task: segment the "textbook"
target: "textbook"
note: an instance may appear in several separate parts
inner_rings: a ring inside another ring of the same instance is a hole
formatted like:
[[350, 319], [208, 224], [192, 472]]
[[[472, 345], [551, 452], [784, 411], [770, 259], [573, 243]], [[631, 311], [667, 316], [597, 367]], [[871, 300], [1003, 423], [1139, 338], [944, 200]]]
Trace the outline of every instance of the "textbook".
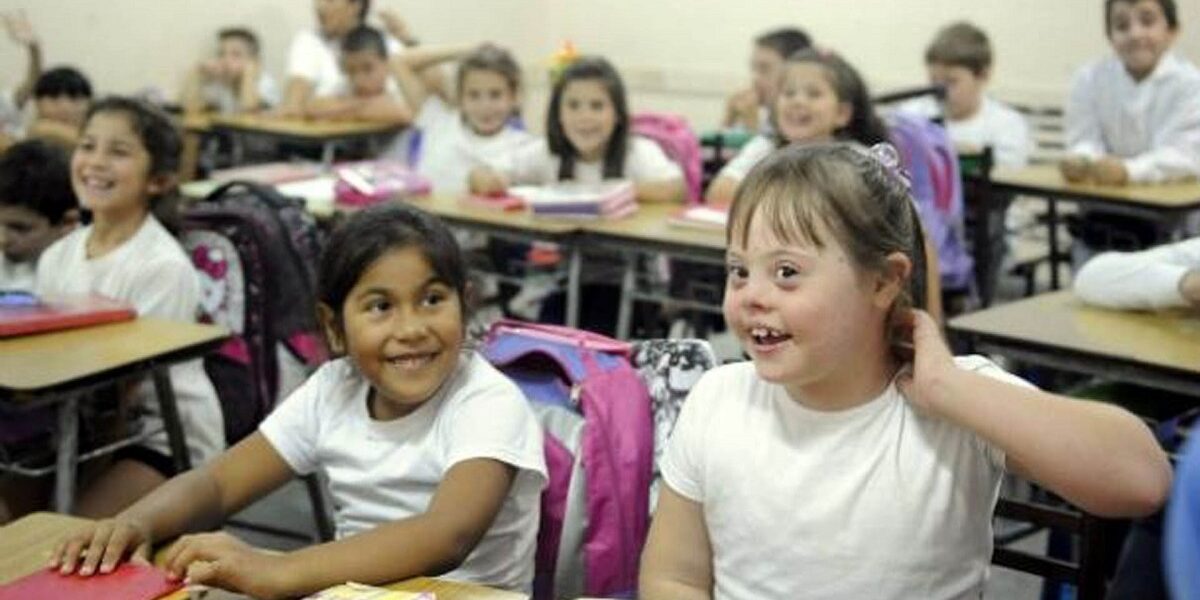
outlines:
[[183, 587], [182, 581], [169, 581], [166, 572], [152, 566], [127, 562], [120, 565], [111, 573], [94, 575], [86, 577], [76, 574], [64, 575], [55, 570], [44, 569], [0, 587], [0, 600], [75, 600], [85, 598], [102, 598], [106, 600], [154, 600]]
[[728, 221], [728, 208], [700, 205], [683, 208], [668, 219], [668, 223], [673, 226], [699, 229], [713, 231], [721, 231], [725, 229]]
[[530, 186], [514, 187], [509, 190], [509, 194], [523, 199], [534, 216], [581, 218], [600, 218], [613, 219], [623, 217], [636, 212], [637, 205], [633, 183], [628, 181], [606, 181], [599, 183], [559, 183], [546, 186]]
[[345, 584], [335, 586], [306, 597], [304, 600], [436, 600], [436, 596], [431, 593], [417, 593], [389, 590], [385, 588], [350, 582]]
[[334, 190], [337, 203], [352, 206], [365, 206], [399, 197], [428, 195], [431, 190], [431, 182], [427, 178], [408, 167], [403, 161], [393, 160], [377, 160], [338, 164], [335, 169], [337, 179], [334, 185]]
[[0, 292], [0, 338], [73, 328], [134, 319], [137, 315], [135, 308], [129, 304], [97, 295], [42, 298], [26, 293]]

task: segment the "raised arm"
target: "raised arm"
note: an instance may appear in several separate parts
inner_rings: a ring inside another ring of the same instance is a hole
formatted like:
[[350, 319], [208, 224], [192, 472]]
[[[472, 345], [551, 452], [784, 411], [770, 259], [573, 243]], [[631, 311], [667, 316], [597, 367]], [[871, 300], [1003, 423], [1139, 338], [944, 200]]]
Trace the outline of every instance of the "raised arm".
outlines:
[[469, 46], [449, 46], [434, 48], [411, 48], [392, 57], [389, 62], [393, 75], [397, 80], [408, 104], [415, 111], [419, 111], [430, 92], [426, 78], [422, 76], [421, 71], [430, 67], [449, 61], [459, 60], [473, 49]]
[[22, 9], [12, 13], [8, 13], [3, 16], [5, 27], [11, 39], [16, 43], [26, 48], [28, 57], [25, 78], [14, 93], [14, 104], [19, 108], [23, 107], [32, 95], [37, 81], [42, 71], [42, 58], [40, 45], [32, 25]]

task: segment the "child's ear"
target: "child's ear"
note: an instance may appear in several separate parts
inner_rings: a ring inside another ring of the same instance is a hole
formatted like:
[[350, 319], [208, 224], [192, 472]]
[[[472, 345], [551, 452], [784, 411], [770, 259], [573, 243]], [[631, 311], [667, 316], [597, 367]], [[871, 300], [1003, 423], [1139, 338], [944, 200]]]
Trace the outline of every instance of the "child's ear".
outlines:
[[323, 331], [330, 350], [333, 355], [342, 355], [346, 353], [345, 342], [339, 318], [335, 311], [325, 303], [318, 303], [317, 308], [317, 314], [319, 323]]
[[873, 292], [873, 303], [882, 310], [892, 306], [895, 301], [905, 290], [913, 270], [913, 263], [908, 256], [900, 252], [893, 252], [885, 258], [883, 267], [877, 278]]

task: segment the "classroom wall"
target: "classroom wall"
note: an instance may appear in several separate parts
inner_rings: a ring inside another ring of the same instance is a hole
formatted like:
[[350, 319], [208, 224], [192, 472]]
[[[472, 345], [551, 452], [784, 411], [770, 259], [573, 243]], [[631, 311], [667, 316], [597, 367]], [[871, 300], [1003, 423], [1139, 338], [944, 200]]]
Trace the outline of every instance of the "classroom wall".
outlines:
[[[1050, 104], [1061, 102], [1071, 73], [1079, 65], [1107, 51], [1100, 0], [857, 0], [848, 3], [811, 0], [486, 0], [375, 0], [374, 5], [398, 9], [427, 43], [492, 40], [510, 47], [527, 68], [526, 120], [540, 130], [545, 93], [543, 73], [548, 56], [566, 38], [584, 51], [606, 54], [625, 73], [635, 110], [670, 110], [685, 114], [702, 129], [719, 120], [724, 93], [745, 81], [750, 40], [756, 33], [781, 24], [799, 24], [821, 44], [843, 53], [862, 70], [877, 91], [923, 81], [922, 50], [939, 24], [966, 17], [990, 33], [998, 58], [993, 84], [1000, 97]], [[229, 24], [249, 24], [263, 37], [267, 68], [281, 76], [288, 42], [296, 29], [313, 26], [312, 2], [303, 0], [0, 0], [0, 11], [24, 8], [42, 37], [48, 66], [71, 61], [84, 69], [102, 92], [131, 92], [150, 86], [174, 96], [185, 69], [211, 48], [214, 30]], [[1179, 1], [1182, 29], [1177, 49], [1197, 63], [1200, 57], [1200, 1]], [[11, 87], [19, 80], [24, 58], [8, 40], [0, 40], [0, 87]]]

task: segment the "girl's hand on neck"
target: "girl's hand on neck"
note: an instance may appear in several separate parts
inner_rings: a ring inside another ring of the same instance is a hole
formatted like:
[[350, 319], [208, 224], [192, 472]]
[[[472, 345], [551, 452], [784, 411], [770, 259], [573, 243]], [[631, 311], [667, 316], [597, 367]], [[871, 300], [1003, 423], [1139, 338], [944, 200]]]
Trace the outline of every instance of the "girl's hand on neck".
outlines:
[[912, 310], [911, 315], [912, 334], [911, 338], [913, 359], [896, 378], [897, 387], [909, 402], [924, 412], [939, 414], [946, 379], [958, 371], [948, 347], [942, 337], [939, 326], [929, 314], [920, 310]]

